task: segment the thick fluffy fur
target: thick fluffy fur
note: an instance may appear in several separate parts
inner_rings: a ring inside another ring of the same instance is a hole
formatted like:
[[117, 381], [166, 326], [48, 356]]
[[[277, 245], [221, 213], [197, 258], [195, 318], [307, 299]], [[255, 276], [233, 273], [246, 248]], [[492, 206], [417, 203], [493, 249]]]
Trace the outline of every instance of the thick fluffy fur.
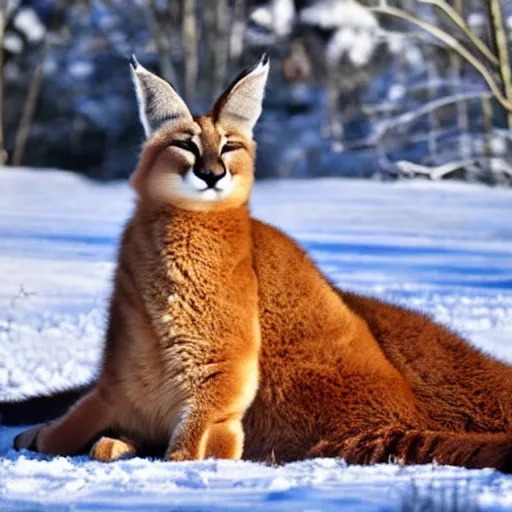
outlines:
[[[149, 138], [131, 182], [139, 195], [137, 207], [122, 236], [119, 252], [101, 373], [93, 389], [62, 417], [50, 425], [29, 431], [18, 438], [18, 447], [34, 445], [39, 452], [66, 455], [76, 453], [100, 432], [107, 430], [124, 434], [141, 449], [161, 447], [169, 460], [187, 460], [208, 457], [241, 458], [243, 447], [242, 419], [257, 391], [260, 338], [257, 299], [257, 283], [254, 269], [250, 218], [247, 203], [253, 180], [254, 146], [251, 139], [252, 128], [259, 115], [268, 65], [264, 61], [233, 84], [214, 107], [215, 115], [193, 118], [177, 93], [167, 84], [134, 61], [134, 78], [144, 127]], [[117, 457], [133, 445], [127, 444], [105, 450], [105, 439], [102, 445], [95, 445], [92, 454], [103, 460], [108, 452]], [[243, 125], [239, 129], [231, 123], [240, 108], [244, 108]]]
[[207, 455], [237, 459], [242, 455], [243, 437], [241, 421], [256, 392], [258, 377], [259, 329], [257, 319], [256, 281], [252, 265], [249, 216], [246, 209], [212, 214], [166, 209], [162, 211], [142, 203], [125, 229], [120, 248], [101, 376], [93, 390], [64, 416], [39, 433], [36, 444], [37, 451], [50, 454], [75, 454], [94, 436], [107, 429], [127, 435], [139, 448], [168, 446], [166, 456], [173, 460], [198, 459]]
[[[72, 411], [86, 406], [91, 413], [83, 420], [99, 427], [95, 414], [100, 410], [123, 410], [117, 432], [133, 440], [140, 454], [148, 453], [172, 433], [177, 420], [190, 414], [180, 398], [199, 401], [221, 421], [228, 409], [238, 421], [248, 405], [243, 421], [245, 439], [242, 457], [255, 460], [274, 458], [282, 462], [317, 456], [341, 456], [351, 463], [364, 464], [397, 460], [407, 463], [439, 462], [475, 468], [490, 467], [512, 472], [512, 368], [480, 353], [461, 338], [422, 315], [369, 298], [335, 289], [296, 243], [275, 228], [248, 217], [243, 209], [200, 214], [188, 212], [162, 214], [154, 205], [142, 205], [126, 230], [122, 244], [105, 361], [106, 377]], [[180, 321], [202, 341], [206, 337], [196, 323], [187, 324], [188, 319], [200, 316], [202, 326], [212, 326], [215, 338], [243, 329], [244, 335], [228, 343], [183, 345], [199, 349], [177, 353], [172, 343], [164, 350], [170, 335], [167, 320], [181, 333]], [[183, 288], [183, 296], [195, 293], [194, 300], [171, 301], [178, 309], [166, 318], [169, 297], [175, 294], [169, 283], [187, 275], [173, 259], [166, 259], [167, 243], [179, 257], [179, 244], [185, 244], [197, 263], [192, 272], [190, 290]], [[104, 438], [96, 444], [91, 454], [102, 461], [135, 454], [133, 443]], [[255, 302], [250, 292], [244, 299], [245, 290], [253, 290], [257, 281], [260, 340], [259, 383], [236, 372], [243, 368], [252, 370], [256, 344], [253, 327]], [[210, 263], [221, 259], [235, 269], [238, 260], [246, 271], [208, 278], [213, 268], [198, 260], [204, 250]], [[188, 375], [188, 368], [193, 369], [191, 382], [207, 382], [212, 371], [212, 392], [203, 396], [202, 386], [185, 388], [177, 375]], [[208, 356], [231, 365], [222, 384], [215, 388], [216, 370], [209, 366]], [[207, 430], [221, 447], [231, 431], [217, 431], [212, 422]], [[233, 454], [207, 448], [186, 454], [193, 457]], [[2, 404], [2, 411], [7, 419], [16, 413], [16, 405]], [[185, 423], [177, 432], [197, 438], [196, 430]], [[35, 433], [28, 431], [17, 446], [29, 447]], [[221, 247], [213, 233], [223, 229], [227, 240]], [[168, 229], [175, 221], [193, 227], [175, 231]], [[240, 338], [253, 340], [241, 351]], [[227, 316], [225, 300], [236, 305]], [[144, 279], [150, 273], [160, 285]], [[143, 315], [140, 300], [150, 307]], [[247, 158], [248, 152], [242, 151], [236, 158]], [[58, 438], [67, 438], [63, 428]]]
[[244, 439], [240, 422], [256, 391], [258, 378], [259, 328], [257, 318], [256, 280], [252, 266], [249, 215], [245, 207], [227, 212], [208, 213], [160, 210], [142, 203], [126, 229], [122, 241], [111, 311], [101, 386], [104, 394], [109, 396], [117, 415], [112, 426], [126, 434], [138, 444], [161, 444], [170, 439], [169, 456], [174, 460], [203, 458], [207, 452], [220, 457], [240, 458]]
[[[259, 292], [259, 315], [261, 332], [260, 381], [256, 397], [244, 418], [245, 444], [243, 458], [257, 460], [274, 459], [288, 461], [317, 456], [341, 456], [350, 463], [365, 464], [395, 460], [405, 463], [426, 463], [434, 461], [473, 468], [492, 467], [512, 473], [512, 368], [479, 352], [462, 339], [423, 315], [369, 298], [335, 289], [321, 274], [307, 256], [289, 237], [267, 224], [252, 219], [254, 260]], [[11, 409], [15, 419], [16, 405], [3, 404], [7, 420]], [[40, 411], [45, 403], [43, 398], [39, 404], [32, 402]], [[110, 449], [111, 440], [106, 440], [105, 449]]]
[[259, 285], [261, 335], [260, 384], [256, 398], [244, 419], [246, 438], [244, 457], [265, 460], [272, 452], [278, 461], [287, 461], [314, 456], [341, 456], [351, 463], [387, 462], [391, 458], [410, 463], [438, 462], [473, 467], [494, 467], [506, 471], [512, 470], [511, 422], [512, 418], [512, 368], [482, 354], [456, 335], [424, 316], [368, 298], [337, 290], [327, 282], [302, 251], [287, 237], [268, 225], [253, 220], [256, 273]]

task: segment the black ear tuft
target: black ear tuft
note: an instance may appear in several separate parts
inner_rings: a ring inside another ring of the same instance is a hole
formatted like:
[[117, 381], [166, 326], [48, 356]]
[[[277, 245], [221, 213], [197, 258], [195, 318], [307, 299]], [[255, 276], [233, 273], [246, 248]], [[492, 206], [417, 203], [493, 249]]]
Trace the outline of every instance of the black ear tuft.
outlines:
[[135, 54], [131, 54], [131, 55], [129, 58], [129, 62], [134, 71], [135, 70], [138, 68], [139, 64], [135, 56]]
[[258, 63], [242, 71], [228, 87], [215, 103], [212, 109], [211, 114], [215, 122], [219, 122], [224, 123], [224, 126], [242, 133], [249, 137], [252, 137], [252, 131], [261, 113], [265, 86], [268, 77], [269, 69], [269, 59], [267, 54], [263, 54]]

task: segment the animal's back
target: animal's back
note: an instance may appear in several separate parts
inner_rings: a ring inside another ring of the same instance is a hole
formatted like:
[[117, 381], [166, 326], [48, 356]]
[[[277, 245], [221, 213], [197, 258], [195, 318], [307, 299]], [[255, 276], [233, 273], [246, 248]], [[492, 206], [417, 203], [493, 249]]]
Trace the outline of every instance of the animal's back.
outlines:
[[253, 237], [256, 273], [259, 285], [259, 303], [262, 344], [260, 359], [260, 385], [256, 398], [245, 419], [246, 440], [245, 457], [265, 459], [272, 451], [278, 460], [291, 460], [304, 457], [310, 448], [323, 438], [336, 432], [349, 435], [362, 429], [397, 419], [412, 421], [418, 419], [411, 391], [400, 374], [385, 357], [364, 321], [348, 308], [306, 254], [293, 240], [274, 228], [259, 221], [253, 221]]
[[512, 367], [488, 356], [445, 327], [432, 321], [428, 316], [372, 298], [348, 292], [338, 291], [341, 298], [352, 310], [366, 321], [385, 355], [405, 378], [429, 416], [442, 428], [479, 432], [510, 432], [508, 421], [512, 413]]
[[297, 244], [276, 229], [258, 221], [252, 221], [256, 271], [260, 292], [260, 322], [262, 337], [261, 382], [257, 397], [245, 417], [246, 443], [244, 454], [247, 458], [289, 460], [316, 455], [345, 457], [352, 462], [379, 462], [395, 455], [407, 462], [429, 462], [435, 458], [441, 462], [467, 465], [471, 467], [502, 466], [496, 460], [512, 450], [506, 436], [487, 439], [486, 435], [493, 433], [507, 434], [511, 416], [512, 368], [480, 353], [461, 338], [423, 315], [370, 298], [338, 290], [328, 282]]

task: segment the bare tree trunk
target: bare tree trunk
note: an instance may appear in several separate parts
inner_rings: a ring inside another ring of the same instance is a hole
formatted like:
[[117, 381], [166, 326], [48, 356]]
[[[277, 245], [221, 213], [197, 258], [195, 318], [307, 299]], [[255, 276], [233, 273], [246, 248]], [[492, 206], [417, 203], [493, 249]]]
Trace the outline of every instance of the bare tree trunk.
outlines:
[[[439, 77], [437, 72], [436, 57], [435, 53], [437, 50], [429, 45], [427, 50], [428, 60], [427, 66], [428, 86], [427, 84], [428, 101], [432, 101], [436, 98], [437, 86], [432, 87], [432, 83], [436, 83]], [[429, 121], [428, 132], [428, 144], [429, 156], [434, 159], [437, 154], [437, 137], [439, 124], [438, 122], [437, 111], [433, 111], [428, 114]]]
[[489, 157], [493, 156], [492, 144], [493, 130], [493, 109], [492, 100], [489, 98], [482, 98], [481, 100], [483, 120], [484, 138], [484, 155]]
[[[460, 160], [468, 160], [471, 155], [471, 148], [469, 130], [470, 126], [469, 117], [469, 111], [467, 102], [461, 101], [456, 104], [458, 129], [460, 130], [460, 135], [458, 147]], [[454, 52], [450, 52], [450, 67], [453, 74], [453, 78], [455, 85], [455, 90], [451, 91], [454, 95], [461, 90], [462, 82], [461, 77], [463, 69], [461, 56]], [[454, 9], [463, 17], [463, 0], [454, 0]]]
[[160, 72], [163, 78], [176, 86], [177, 84], [177, 75], [173, 64], [172, 57], [170, 39], [170, 35], [166, 33], [165, 26], [157, 17], [157, 9], [155, 0], [146, 0], [145, 5], [145, 11], [148, 22], [149, 29], [156, 46], [157, 50], [160, 67]]
[[215, 31], [216, 33], [214, 59], [214, 73], [213, 92], [215, 97], [221, 93], [223, 89], [227, 74], [229, 54], [229, 32], [228, 28], [230, 16], [229, 4], [227, 0], [217, 0], [215, 14]]
[[7, 157], [4, 147], [3, 128], [3, 42], [5, 19], [5, 0], [0, 0], [0, 165], [4, 165], [6, 163]]
[[178, 25], [180, 22], [180, 15], [181, 9], [180, 2], [177, 0], [168, 0], [168, 10], [169, 18], [171, 22], [172, 25]]
[[231, 28], [230, 51], [230, 57], [232, 62], [238, 63], [242, 56], [244, 48], [245, 18], [245, 0], [235, 0], [234, 3]]
[[227, 0], [212, 0], [205, 5], [203, 16], [203, 26], [206, 39], [205, 50], [205, 61], [204, 66], [207, 79], [206, 92], [209, 96], [211, 100], [215, 98], [222, 92], [227, 75], [229, 58], [229, 24], [231, 16], [229, 5]]
[[[168, 15], [170, 23], [170, 34], [168, 33], [170, 48], [170, 52], [173, 62], [180, 62], [183, 56], [182, 54], [181, 29], [180, 31], [182, 16], [183, 0], [168, 0]], [[178, 86], [178, 80], [176, 77], [176, 86]]]
[[202, 68], [207, 86], [204, 92], [206, 98], [211, 102], [214, 98], [213, 86], [215, 82], [215, 71], [216, 59], [215, 55], [216, 49], [216, 0], [210, 0], [204, 4], [202, 19], [202, 32], [205, 38], [204, 53]]
[[44, 65], [49, 49], [49, 38], [47, 34], [41, 52], [41, 57], [34, 73], [34, 76], [30, 86], [16, 136], [12, 164], [17, 167], [22, 163], [26, 145], [33, 119], [37, 106], [41, 89], [42, 83]]
[[184, 62], [184, 85], [183, 89], [185, 100], [189, 104], [193, 103], [195, 99], [197, 82], [198, 68], [197, 41], [196, 10], [196, 4], [195, 0], [184, 0], [183, 9], [182, 38]]
[[[498, 53], [500, 73], [503, 85], [505, 96], [509, 101], [512, 100], [512, 75], [510, 58], [508, 44], [507, 35], [503, 20], [503, 15], [501, 5], [499, 0], [489, 0], [488, 4], [493, 31], [493, 37], [495, 41]], [[509, 110], [508, 115], [508, 125], [511, 130], [512, 128], [512, 111]]]

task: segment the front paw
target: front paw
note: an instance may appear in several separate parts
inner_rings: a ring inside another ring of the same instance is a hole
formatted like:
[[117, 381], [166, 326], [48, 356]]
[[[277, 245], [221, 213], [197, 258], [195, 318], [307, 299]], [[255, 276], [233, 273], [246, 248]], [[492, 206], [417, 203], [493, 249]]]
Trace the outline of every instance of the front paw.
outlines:
[[16, 450], [27, 449], [36, 452], [38, 451], [37, 444], [37, 440], [40, 433], [47, 425], [45, 424], [41, 424], [31, 428], [23, 432], [14, 438], [14, 446]]
[[112, 462], [118, 460], [123, 460], [135, 457], [137, 454], [137, 450], [133, 443], [124, 440], [105, 437], [101, 437], [93, 446], [90, 451], [89, 455], [91, 459], [102, 462]]
[[185, 450], [174, 450], [166, 455], [166, 459], [169, 461], [179, 462], [183, 461], [187, 461], [196, 460], [197, 458], [192, 455], [189, 451]]

